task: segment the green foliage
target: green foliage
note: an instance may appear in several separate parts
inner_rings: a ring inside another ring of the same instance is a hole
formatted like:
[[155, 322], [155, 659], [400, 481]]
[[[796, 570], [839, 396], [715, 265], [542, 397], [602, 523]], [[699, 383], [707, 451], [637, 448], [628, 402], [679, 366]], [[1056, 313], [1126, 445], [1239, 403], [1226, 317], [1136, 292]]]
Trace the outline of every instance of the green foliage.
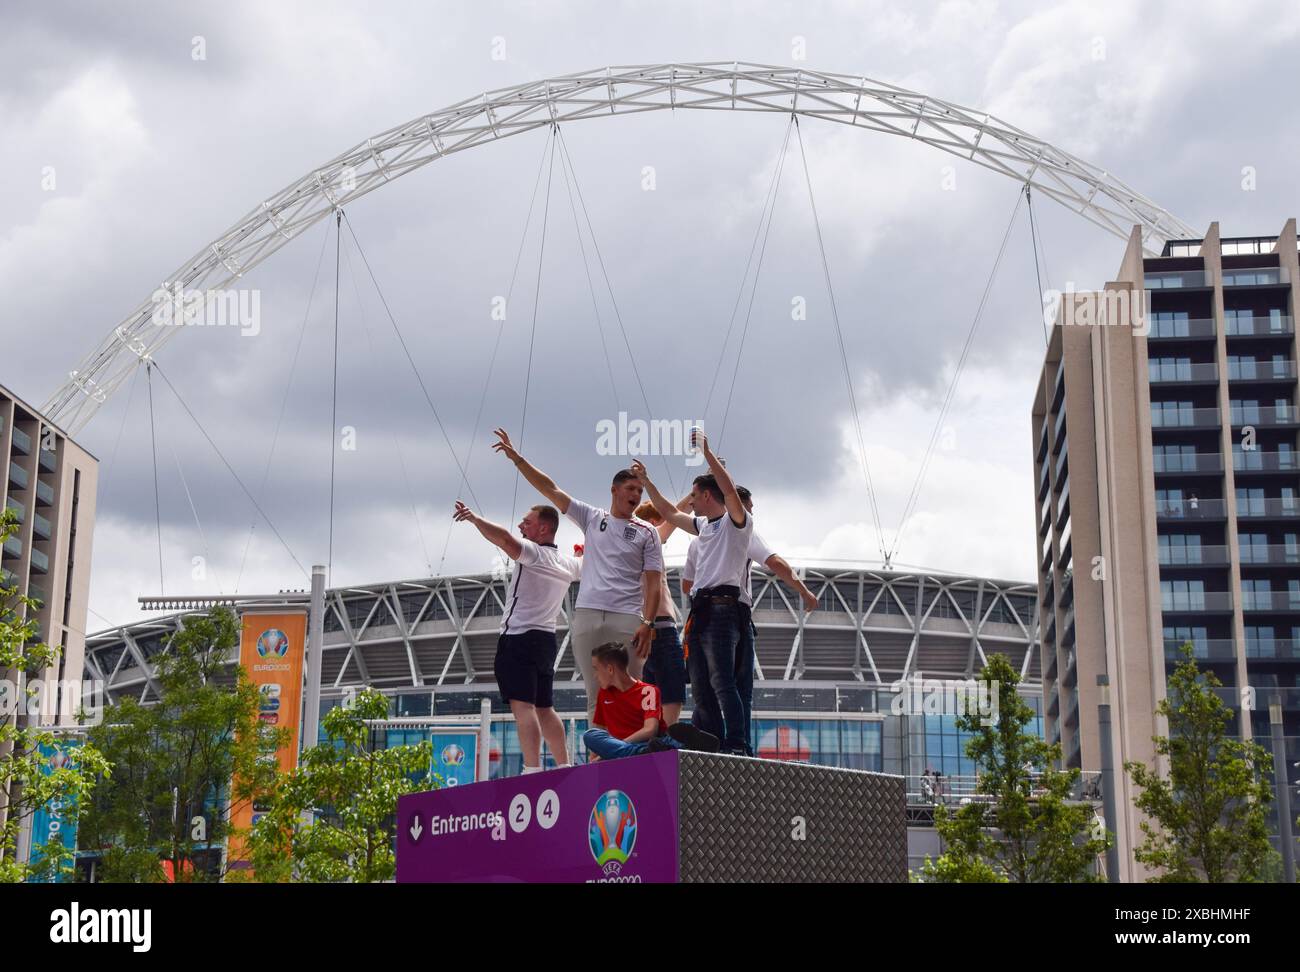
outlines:
[[1235, 716], [1214, 690], [1223, 686], [1212, 671], [1201, 672], [1195, 662], [1191, 643], [1182, 646], [1182, 657], [1168, 681], [1166, 695], [1156, 710], [1168, 720], [1169, 737], [1153, 736], [1157, 755], [1168, 761], [1168, 775], [1133, 761], [1124, 766], [1142, 792], [1135, 804], [1149, 818], [1140, 824], [1145, 837], [1134, 858], [1157, 871], [1152, 881], [1183, 883], [1263, 882], [1277, 873], [1276, 853], [1270, 846], [1265, 811], [1273, 795], [1270, 776], [1263, 769], [1272, 765], [1267, 750], [1255, 743], [1230, 737], [1227, 730]]
[[[5, 823], [0, 828], [0, 883], [14, 883], [32, 879], [50, 880], [57, 876], [67, 876], [72, 870], [73, 852], [54, 839], [38, 847], [33, 864], [16, 859], [18, 833], [39, 809], [53, 803], [83, 806], [98, 779], [108, 773], [108, 763], [93, 745], [78, 746], [73, 762], [46, 773], [47, 759], [41, 754], [41, 746], [56, 747], [63, 738], [37, 725], [27, 725], [29, 700], [36, 697], [29, 686], [20, 697], [16, 684], [7, 684], [4, 697], [0, 701], [0, 804]], [[16, 673], [39, 678], [46, 669], [57, 664], [60, 649], [36, 641], [38, 601], [19, 595], [15, 586], [0, 586], [0, 677], [16, 683]], [[0, 546], [18, 530], [18, 520], [12, 509], [0, 509]]]
[[1064, 883], [1096, 881], [1093, 864], [1106, 849], [1111, 836], [1095, 826], [1091, 806], [1071, 799], [1080, 778], [1079, 770], [1057, 771], [1052, 763], [1061, 759], [1060, 745], [1049, 745], [1025, 728], [1035, 716], [1032, 708], [1017, 694], [1018, 674], [1002, 655], [994, 655], [978, 678], [997, 705], [994, 724], [984, 725], [985, 718], [973, 706], [955, 720], [958, 728], [973, 734], [965, 749], [979, 769], [977, 796], [953, 813], [943, 806], [936, 808], [936, 828], [947, 849], [937, 860], [926, 859], [922, 873], [926, 881], [962, 883]]
[[205, 616], [189, 617], [156, 659], [155, 681], [160, 701], [147, 705], [127, 698], [105, 709], [104, 723], [91, 731], [91, 738], [115, 766], [113, 777], [102, 784], [82, 820], [81, 845], [101, 850], [100, 880], [118, 882], [150, 882], [166, 880], [162, 861], [170, 861], [177, 881], [210, 881], [220, 879], [215, 869], [201, 867], [203, 853], [218, 847], [229, 832], [229, 814], [275, 783], [276, 768], [269, 759], [288, 739], [288, 730], [272, 728], [258, 720], [259, 693], [242, 666], [236, 666], [235, 685], [229, 684], [228, 658], [239, 642], [239, 622], [230, 608], [218, 607]]
[[394, 878], [397, 797], [437, 786], [438, 779], [430, 775], [432, 748], [428, 740], [412, 746], [377, 748], [367, 720], [383, 720], [388, 714], [388, 700], [382, 693], [367, 688], [351, 704], [333, 708], [321, 721], [329, 741], [304, 750], [298, 769], [282, 778], [270, 797], [268, 812], [253, 826], [249, 842], [254, 871], [259, 881], [374, 882]]

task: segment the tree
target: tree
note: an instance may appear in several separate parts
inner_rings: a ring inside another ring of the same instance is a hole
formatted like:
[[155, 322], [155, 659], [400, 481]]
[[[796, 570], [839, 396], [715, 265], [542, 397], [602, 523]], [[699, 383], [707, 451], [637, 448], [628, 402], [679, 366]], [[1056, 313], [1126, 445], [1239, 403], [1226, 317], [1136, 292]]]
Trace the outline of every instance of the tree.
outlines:
[[991, 720], [970, 707], [956, 719], [957, 728], [974, 734], [965, 747], [967, 754], [978, 766], [977, 796], [952, 814], [943, 805], [936, 809], [935, 824], [947, 850], [936, 860], [927, 859], [922, 869], [925, 880], [939, 882], [1073, 883], [1097, 880], [1092, 865], [1108, 846], [1109, 834], [1096, 826], [1090, 805], [1071, 799], [1080, 778], [1079, 770], [1057, 771], [1052, 765], [1062, 757], [1060, 744], [1049, 745], [1025, 729], [1035, 713], [1016, 691], [1020, 676], [1002, 655], [993, 655], [978, 678], [997, 705]]
[[1234, 715], [1215, 690], [1223, 686], [1213, 671], [1199, 671], [1190, 642], [1181, 647], [1183, 657], [1168, 680], [1166, 698], [1160, 701], [1156, 710], [1168, 720], [1169, 737], [1153, 736], [1157, 755], [1169, 759], [1168, 775], [1133, 761], [1124, 765], [1134, 782], [1142, 791], [1135, 804], [1148, 818], [1140, 824], [1145, 837], [1134, 858], [1158, 871], [1151, 881], [1197, 883], [1257, 882], [1268, 879], [1276, 870], [1276, 853], [1270, 846], [1266, 812], [1272, 796], [1271, 781], [1261, 768], [1271, 766], [1269, 754], [1262, 746], [1227, 735]]
[[374, 689], [365, 689], [351, 703], [331, 709], [321, 722], [329, 741], [304, 750], [298, 769], [282, 778], [270, 797], [267, 812], [252, 828], [249, 844], [255, 875], [259, 881], [372, 882], [389, 880], [394, 876], [397, 797], [437, 786], [438, 780], [430, 771], [432, 748], [430, 741], [384, 749], [375, 746], [375, 731], [365, 723], [388, 716], [388, 698]]
[[[102, 753], [90, 745], [78, 746], [74, 760], [51, 766], [48, 751], [58, 749], [63, 740], [59, 734], [34, 724], [37, 693], [28, 683], [20, 692], [18, 674], [22, 673], [24, 683], [56, 663], [61, 650], [38, 641], [38, 627], [35, 617], [41, 602], [18, 594], [17, 586], [5, 585], [0, 575], [0, 821], [0, 882], [21, 882], [31, 878], [50, 880], [71, 873], [74, 852], [55, 837], [38, 844], [30, 862], [17, 859], [17, 842], [20, 831], [40, 808], [56, 804], [82, 806], [99, 778], [109, 771]], [[6, 508], [0, 511], [0, 547], [17, 531], [19, 521], [13, 510]]]
[[229, 812], [274, 784], [274, 752], [288, 740], [288, 732], [258, 721], [259, 692], [242, 666], [236, 666], [234, 686], [229, 683], [228, 657], [239, 642], [239, 623], [233, 611], [221, 606], [204, 615], [189, 617], [158, 654], [153, 682], [158, 686], [159, 701], [146, 705], [130, 697], [106, 708], [104, 723], [91, 731], [91, 737], [117, 769], [100, 787], [82, 822], [83, 845], [103, 851], [100, 874], [104, 881], [145, 882], [169, 880], [162, 862], [169, 861], [172, 878], [177, 881], [211, 881], [221, 878], [216, 852], [229, 830]]

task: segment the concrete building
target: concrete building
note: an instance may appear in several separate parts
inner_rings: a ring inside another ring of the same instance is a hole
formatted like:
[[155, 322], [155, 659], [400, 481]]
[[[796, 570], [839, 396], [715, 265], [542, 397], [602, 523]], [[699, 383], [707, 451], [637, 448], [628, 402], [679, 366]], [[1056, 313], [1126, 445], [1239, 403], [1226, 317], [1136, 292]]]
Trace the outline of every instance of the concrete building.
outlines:
[[[1097, 772], [1106, 756], [1116, 769], [1120, 879], [1137, 881], [1145, 875], [1131, 857], [1142, 836], [1123, 762], [1156, 763], [1151, 736], [1168, 732], [1154, 712], [1183, 642], [1192, 642], [1199, 666], [1213, 670], [1226, 686], [1222, 697], [1235, 710], [1237, 734], [1269, 746], [1269, 705], [1282, 704], [1288, 767], [1300, 756], [1300, 476], [1294, 325], [1298, 274], [1296, 224], [1291, 219], [1277, 236], [1222, 239], [1215, 223], [1200, 240], [1171, 240], [1158, 257], [1145, 257], [1135, 229], [1115, 279], [1098, 292], [1064, 294], [1032, 409], [1045, 727], [1049, 741], [1061, 741], [1066, 765]], [[1099, 707], [1108, 698], [1114, 723], [1109, 754], [1103, 754]]]
[[[45, 679], [80, 680], [82, 676], [98, 471], [98, 461], [30, 406], [0, 386], [0, 456], [5, 460], [5, 474], [0, 483], [0, 501], [20, 519], [18, 532], [5, 543], [0, 558], [0, 574], [5, 586], [16, 586], [20, 593], [42, 602], [35, 612], [39, 640], [62, 649], [58, 662], [42, 675]], [[41, 724], [74, 723], [81, 693], [68, 699], [48, 697], [40, 715]]]

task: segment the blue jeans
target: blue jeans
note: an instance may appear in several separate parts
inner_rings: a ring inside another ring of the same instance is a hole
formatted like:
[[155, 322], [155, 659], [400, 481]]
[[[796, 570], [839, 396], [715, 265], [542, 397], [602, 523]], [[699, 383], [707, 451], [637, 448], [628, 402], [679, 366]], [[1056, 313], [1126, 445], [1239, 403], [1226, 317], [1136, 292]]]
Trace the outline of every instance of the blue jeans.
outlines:
[[[756, 661], [756, 630], [751, 618], [751, 612], [749, 606], [741, 605], [740, 610], [741, 635], [737, 650], [736, 667], [736, 675], [737, 689], [740, 696], [747, 736], [751, 724], [753, 691]], [[752, 756], [754, 752], [747, 737], [745, 749], [747, 754]]]
[[[595, 754], [602, 760], [638, 755], [649, 751], [647, 742], [628, 743], [613, 736], [604, 728], [594, 727], [584, 732], [583, 741], [588, 751]], [[680, 748], [680, 744], [666, 736], [660, 736], [661, 741], [675, 748]]]
[[694, 700], [693, 725], [720, 738], [723, 752], [748, 753], [748, 722], [737, 683], [737, 653], [742, 641], [740, 605], [734, 599], [698, 603], [693, 609], [689, 658], [692, 689]]
[[658, 687], [661, 704], [684, 704], [687, 671], [680, 634], [676, 626], [655, 628], [650, 656], [646, 660], [641, 680]]

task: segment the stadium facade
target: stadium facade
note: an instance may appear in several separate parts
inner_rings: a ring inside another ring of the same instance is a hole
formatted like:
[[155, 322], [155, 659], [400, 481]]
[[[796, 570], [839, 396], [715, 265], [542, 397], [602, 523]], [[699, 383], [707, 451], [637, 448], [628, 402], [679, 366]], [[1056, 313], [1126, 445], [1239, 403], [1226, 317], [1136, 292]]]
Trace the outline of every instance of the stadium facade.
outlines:
[[[992, 654], [1004, 654], [1022, 678], [1021, 693], [1037, 714], [1032, 727], [1042, 733], [1036, 586], [962, 575], [889, 571], [822, 565], [803, 569], [804, 580], [819, 599], [819, 610], [805, 616], [796, 598], [771, 575], [754, 571], [758, 665], [752, 731], [752, 746], [763, 757], [901, 774], [908, 777], [910, 866], [940, 851], [931, 818], [935, 800], [957, 800], [974, 786], [974, 767], [964, 754], [965, 735], [956, 728], [958, 696], [935, 691], [971, 680]], [[380, 744], [395, 745], [424, 740], [433, 726], [478, 716], [484, 698], [492, 702], [492, 775], [515, 775], [522, 769], [518, 743], [507, 709], [498, 699], [491, 670], [508, 577], [477, 574], [330, 589], [327, 593], [320, 710], [322, 714], [364, 685], [384, 691], [393, 701]], [[86, 663], [88, 676], [104, 680], [108, 701], [131, 696], [145, 702], [158, 698], [152, 664], [186, 615], [184, 611], [88, 636]], [[586, 722], [583, 689], [573, 663], [568, 627], [577, 585], [566, 596], [557, 632], [562, 649], [557, 663], [556, 704], [580, 760]], [[233, 601], [236, 607], [262, 609], [303, 602], [301, 592]], [[944, 776], [938, 795], [923, 777], [929, 770]], [[669, 587], [680, 596], [679, 568], [669, 566]]]

